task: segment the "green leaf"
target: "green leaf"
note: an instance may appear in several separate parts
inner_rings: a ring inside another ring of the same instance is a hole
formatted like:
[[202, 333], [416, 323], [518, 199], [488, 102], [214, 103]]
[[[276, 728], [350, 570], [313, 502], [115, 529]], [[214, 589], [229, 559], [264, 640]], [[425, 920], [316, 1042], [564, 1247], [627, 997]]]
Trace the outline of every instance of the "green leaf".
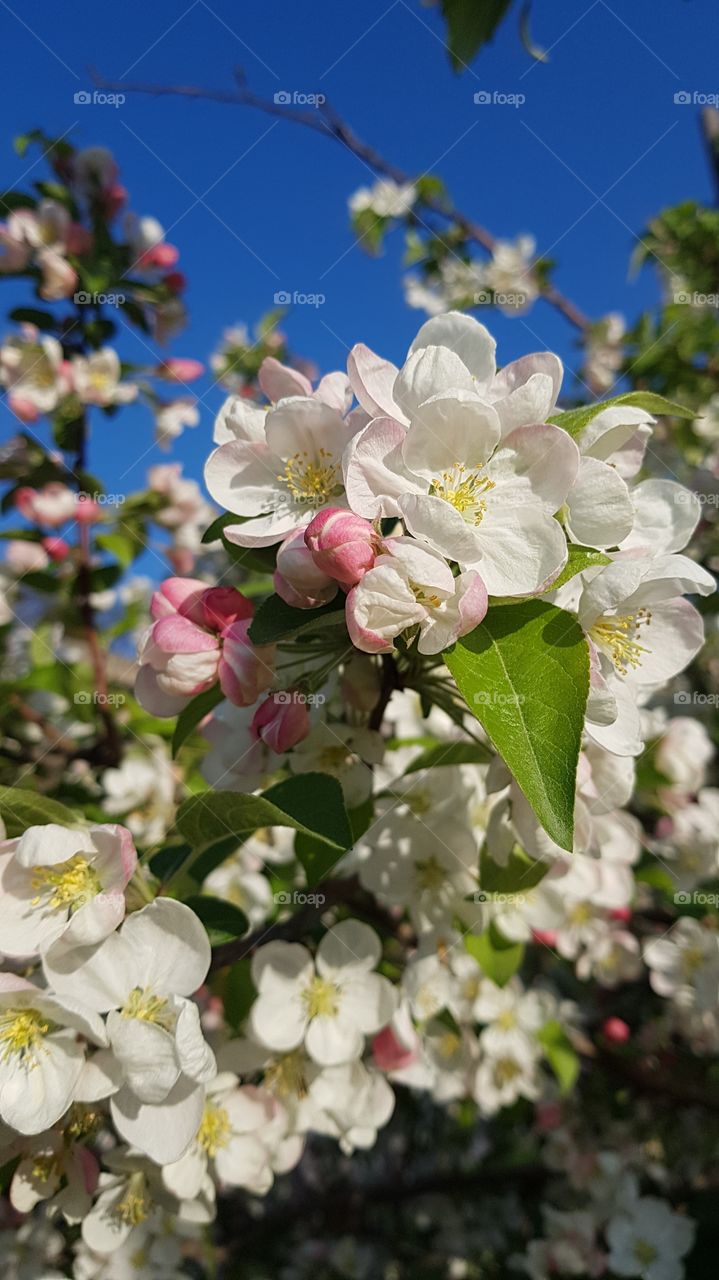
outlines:
[[192, 895], [183, 901], [198, 916], [206, 930], [213, 946], [219, 945], [243, 936], [249, 930], [249, 923], [244, 913], [235, 904], [207, 895]]
[[557, 1079], [562, 1095], [570, 1092], [577, 1080], [580, 1069], [580, 1061], [577, 1053], [571, 1044], [560, 1022], [556, 1020], [549, 1020], [536, 1035], [543, 1047], [545, 1055]]
[[523, 943], [513, 943], [506, 940], [493, 923], [485, 932], [479, 935], [465, 935], [465, 948], [477, 961], [484, 974], [498, 986], [503, 987], [518, 970], [522, 962], [525, 949]]
[[450, 743], [438, 743], [424, 750], [409, 766], [405, 772], [405, 776], [415, 772], [433, 767], [444, 766], [454, 766], [464, 764], [489, 763], [493, 758], [493, 752], [487, 747], [480, 743], [472, 743], [452, 742]]
[[103, 550], [114, 556], [122, 568], [127, 568], [141, 551], [143, 546], [141, 537], [117, 532], [99, 533], [95, 540], [97, 545]]
[[238, 1032], [257, 995], [251, 976], [251, 959], [247, 957], [238, 961], [229, 968], [222, 983], [222, 993], [225, 1017], [231, 1029]]
[[[323, 774], [309, 773], [286, 779], [259, 796], [221, 792], [207, 792], [188, 798], [178, 809], [176, 824], [180, 833], [192, 847], [193, 853], [183, 868], [188, 875], [199, 866], [201, 856], [216, 846], [221, 846], [225, 856], [258, 828], [276, 826], [289, 827], [314, 838], [332, 851], [334, 860], [353, 845], [352, 834], [339, 783], [335, 779]], [[203, 864], [204, 875], [208, 873], [208, 868]]]
[[500, 866], [487, 852], [484, 846], [480, 856], [480, 888], [489, 894], [518, 895], [527, 892], [541, 881], [549, 870], [549, 864], [544, 861], [531, 859], [517, 844], [510, 854], [506, 866]]
[[546, 590], [552, 591], [558, 588], [578, 574], [589, 568], [610, 564], [610, 557], [600, 551], [578, 545], [570, 544], [567, 564], [559, 575]]
[[576, 776], [589, 683], [589, 661], [587, 641], [576, 619], [565, 611], [540, 600], [528, 600], [516, 605], [491, 606], [483, 622], [443, 656], [465, 701], [491, 738], [546, 831], [561, 848], [572, 851]]
[[639, 408], [653, 414], [693, 419], [697, 416], [695, 411], [649, 391], [633, 391], [595, 404], [555, 415], [547, 420], [551, 423], [560, 426], [574, 437], [579, 436], [586, 426], [601, 412], [608, 408], [626, 406]]
[[201, 544], [209, 544], [221, 539], [222, 532], [227, 525], [239, 523], [239, 517], [230, 513], [223, 513], [214, 520], [208, 527], [203, 534], [201, 540]]
[[273, 595], [261, 604], [254, 617], [248, 632], [250, 640], [256, 645], [265, 645], [273, 643], [304, 630], [312, 629], [316, 626], [326, 625], [325, 619], [331, 623], [344, 624], [344, 595], [340, 592], [337, 597], [328, 604], [313, 610], [298, 609], [287, 604], [277, 595]]
[[13, 838], [21, 834], [31, 826], [53, 823], [73, 827], [78, 827], [78, 818], [72, 811], [56, 801], [36, 792], [16, 787], [0, 787], [0, 813], [5, 823], [8, 837]]
[[26, 307], [18, 307], [9, 312], [9, 319], [18, 324], [27, 323], [35, 326], [42, 331], [53, 331], [57, 326], [57, 320], [51, 313], [38, 308]]
[[223, 700], [224, 696], [220, 685], [216, 684], [209, 689], [198, 695], [185, 707], [178, 717], [172, 740], [172, 755], [174, 759], [180, 748], [199, 722]]
[[447, 26], [447, 45], [451, 63], [455, 71], [467, 66], [472, 60], [482, 45], [490, 41], [493, 37], [499, 24], [510, 7], [511, 0], [442, 0], [442, 10]]

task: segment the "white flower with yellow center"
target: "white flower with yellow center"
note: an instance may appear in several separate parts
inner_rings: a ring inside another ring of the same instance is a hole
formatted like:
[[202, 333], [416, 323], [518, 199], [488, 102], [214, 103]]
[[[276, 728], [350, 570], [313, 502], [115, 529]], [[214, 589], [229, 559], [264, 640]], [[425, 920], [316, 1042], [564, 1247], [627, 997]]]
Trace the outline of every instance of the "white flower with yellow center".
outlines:
[[473, 1080], [473, 1095], [483, 1115], [491, 1116], [501, 1109], [510, 1106], [520, 1097], [535, 1099], [539, 1091], [538, 1067], [539, 1059], [539, 1044], [534, 1050], [527, 1039], [521, 1043], [517, 1040], [512, 1046], [496, 1053], [485, 1053], [480, 1062]]
[[266, 1194], [272, 1185], [275, 1172], [283, 1172], [294, 1166], [302, 1153], [303, 1138], [288, 1134], [288, 1116], [282, 1104], [266, 1089], [250, 1085], [240, 1086], [236, 1075], [223, 1071], [208, 1087], [203, 1116], [194, 1141], [180, 1161], [163, 1167], [162, 1180], [167, 1189], [180, 1200], [192, 1200], [198, 1196], [209, 1170], [221, 1185], [241, 1187], [255, 1194]]
[[624, 1277], [640, 1277], [644, 1280], [683, 1280], [685, 1273], [683, 1259], [693, 1245], [697, 1225], [692, 1219], [674, 1212], [666, 1201], [653, 1197], [636, 1199], [611, 1218], [606, 1230], [609, 1253], [606, 1264], [613, 1274]]
[[83, 403], [105, 407], [116, 404], [126, 404], [135, 399], [139, 391], [134, 384], [121, 382], [121, 366], [119, 357], [113, 348], [104, 347], [88, 356], [75, 356], [71, 364], [71, 373], [75, 391]]
[[100, 942], [118, 927], [125, 915], [125, 889], [136, 867], [137, 855], [130, 833], [120, 825], [97, 825], [84, 830], [72, 830], [53, 823], [29, 828], [21, 837], [0, 843], [0, 931], [3, 952], [9, 956], [28, 956], [45, 952], [60, 939], [66, 944], [86, 946]]
[[244, 517], [244, 523], [226, 526], [224, 533], [229, 540], [241, 546], [266, 546], [281, 541], [288, 533], [307, 524], [322, 507], [343, 505], [342, 453], [350, 438], [352, 429], [338, 410], [311, 396], [293, 396], [282, 400], [266, 414], [262, 438], [238, 438], [222, 444], [210, 455], [205, 468], [205, 481], [211, 496], [227, 511]]
[[98, 948], [55, 947], [44, 961], [46, 976], [57, 992], [81, 992], [88, 1007], [107, 1015], [107, 1033], [113, 1057], [107, 1068], [112, 1117], [116, 1128], [127, 1141], [161, 1164], [179, 1159], [191, 1143], [201, 1122], [206, 1084], [217, 1072], [214, 1058], [202, 1035], [197, 1006], [188, 998], [203, 984], [210, 962], [210, 944], [202, 924], [189, 908], [171, 899], [159, 899], [128, 918], [120, 931], [109, 936]]
[[703, 927], [699, 921], [689, 917], [683, 917], [675, 923], [665, 935], [647, 943], [644, 949], [644, 959], [650, 971], [650, 983], [654, 991], [662, 997], [669, 998], [684, 1009], [715, 1010], [719, 996], [719, 939], [714, 931]]
[[332, 1066], [359, 1058], [363, 1052], [366, 1036], [378, 1032], [391, 1019], [396, 1003], [396, 992], [387, 979], [373, 972], [381, 954], [380, 940], [368, 925], [347, 919], [333, 928], [324, 936], [314, 959], [306, 948], [298, 944], [276, 941], [258, 949], [252, 961], [252, 978], [259, 995], [250, 1012], [250, 1027], [255, 1038], [268, 1048], [283, 1051], [295, 1049], [304, 1043], [309, 1056], [320, 1065]]
[[85, 1040], [102, 1047], [107, 1041], [101, 1018], [69, 996], [65, 998], [40, 990], [25, 979], [4, 972], [0, 977], [0, 1120], [22, 1134], [38, 1134], [50, 1128], [64, 1115], [74, 1098], [85, 1060]]

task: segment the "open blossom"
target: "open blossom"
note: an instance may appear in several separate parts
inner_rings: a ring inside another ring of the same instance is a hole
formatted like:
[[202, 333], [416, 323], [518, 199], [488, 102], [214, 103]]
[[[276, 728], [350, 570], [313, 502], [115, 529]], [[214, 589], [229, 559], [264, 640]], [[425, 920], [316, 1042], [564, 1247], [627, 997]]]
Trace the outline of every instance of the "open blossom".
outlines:
[[566, 432], [536, 420], [503, 433], [501, 415], [490, 401], [495, 372], [494, 342], [482, 325], [466, 316], [451, 314], [428, 321], [418, 334], [389, 393], [384, 372], [380, 383], [375, 367], [364, 357], [370, 376], [355, 367], [355, 383], [361, 381], [399, 409], [402, 421], [393, 415], [376, 418], [353, 439], [344, 458], [345, 483], [351, 509], [369, 518], [400, 516], [411, 533], [445, 556], [479, 572], [490, 594], [525, 594], [542, 589], [560, 571], [567, 558], [566, 541], [554, 514], [560, 508], [578, 472], [579, 450]]
[[32, 325], [24, 325], [18, 335], [13, 335], [0, 346], [0, 381], [8, 389], [11, 406], [17, 401], [19, 416], [26, 417], [28, 411], [34, 410], [36, 414], [51, 413], [70, 388], [67, 366], [64, 360], [61, 344], [53, 337], [42, 334]]
[[113, 348], [105, 347], [87, 356], [75, 356], [70, 364], [74, 389], [82, 402], [102, 407], [118, 404], [126, 404], [135, 399], [138, 393], [137, 388], [134, 384], [122, 382], [120, 360]]
[[376, 1033], [391, 1019], [395, 1003], [395, 991], [386, 979], [372, 972], [379, 960], [381, 949], [378, 937], [366, 924], [347, 919], [330, 930], [321, 941], [315, 960], [303, 945], [273, 941], [256, 951], [252, 964], [252, 976], [259, 995], [249, 1014], [253, 1035], [268, 1048], [285, 1051], [305, 1045], [309, 1056], [320, 1065], [330, 1066], [351, 1061], [361, 1056], [366, 1036]]
[[98, 943], [120, 924], [125, 914], [125, 889], [136, 867], [137, 857], [131, 835], [123, 826], [97, 825], [85, 830], [71, 830], [52, 823], [43, 826], [29, 827], [21, 837], [0, 843], [0, 929], [3, 952], [9, 956], [27, 956], [46, 951], [57, 941], [83, 946]]
[[13, 974], [1, 973], [0, 978], [0, 1120], [22, 1134], [38, 1134], [52, 1127], [64, 1114], [74, 1099], [85, 1062], [86, 1042], [102, 1047], [107, 1041], [102, 1021], [97, 1015], [76, 1000], [76, 991], [68, 992], [66, 997], [40, 990], [30, 982]]
[[80, 990], [89, 1009], [107, 1015], [106, 1031], [111, 1053], [103, 1063], [113, 1121], [120, 1135], [161, 1164], [178, 1159], [189, 1146], [201, 1122], [204, 1100], [204, 1085], [217, 1074], [214, 1058], [202, 1035], [197, 1007], [189, 998], [203, 983], [210, 963], [210, 945], [203, 926], [189, 908], [171, 899], [159, 899], [129, 917], [119, 931], [110, 935], [98, 948], [56, 948], [44, 961], [46, 976], [61, 998]]
[[244, 523], [225, 527], [223, 536], [240, 546], [268, 546], [280, 541], [295, 529], [307, 525], [317, 510], [343, 495], [341, 458], [350, 435], [350, 429], [338, 411], [315, 398], [295, 394], [269, 411], [264, 418], [262, 438], [256, 439], [237, 438], [219, 446], [209, 458], [204, 472], [209, 493], [226, 510], [246, 518]]
[[378, 179], [371, 187], [363, 187], [354, 192], [348, 203], [350, 212], [355, 215], [369, 209], [381, 218], [399, 218], [410, 212], [417, 198], [417, 189], [413, 183], [398, 183], [389, 178]]
[[673, 1211], [667, 1202], [655, 1197], [648, 1196], [633, 1200], [611, 1219], [607, 1228], [607, 1241], [609, 1245], [608, 1266], [612, 1273], [624, 1277], [640, 1277], [644, 1280], [681, 1280], [685, 1274], [682, 1260], [692, 1247], [695, 1234], [695, 1222]]
[[169, 449], [172, 441], [181, 435], [185, 427], [194, 427], [198, 425], [200, 418], [196, 401], [187, 396], [172, 401], [164, 403], [157, 408], [155, 416], [156, 438], [161, 448]]
[[487, 590], [479, 574], [471, 570], [455, 578], [443, 557], [420, 543], [408, 538], [395, 538], [385, 541], [383, 552], [348, 595], [346, 609], [349, 634], [358, 649], [371, 653], [392, 651], [395, 637], [413, 626], [419, 626], [418, 650], [422, 653], [439, 653], [478, 625], [487, 612]]

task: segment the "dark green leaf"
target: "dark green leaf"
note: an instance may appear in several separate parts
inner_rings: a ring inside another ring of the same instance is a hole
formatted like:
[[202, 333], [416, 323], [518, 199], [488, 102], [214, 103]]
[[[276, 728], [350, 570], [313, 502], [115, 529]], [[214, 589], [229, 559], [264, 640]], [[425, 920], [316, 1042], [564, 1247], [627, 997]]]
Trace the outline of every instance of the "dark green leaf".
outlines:
[[483, 848], [480, 858], [480, 881], [481, 889], [489, 894], [518, 895], [527, 892], [541, 881], [549, 870], [549, 863], [531, 859], [519, 846], [515, 846], [508, 859], [506, 866], [500, 866]]
[[545, 829], [562, 849], [572, 850], [576, 775], [589, 683], [589, 662], [587, 641], [575, 617], [540, 600], [528, 600], [516, 605], [492, 606], [481, 624], [445, 654], [445, 660], [465, 701], [483, 726], [518, 783]]
[[454, 70], [460, 70], [470, 63], [482, 45], [492, 39], [499, 24], [510, 7], [511, 0], [442, 0], [442, 10], [447, 26], [447, 47]]
[[232, 903], [211, 896], [201, 895], [193, 895], [183, 901], [198, 916], [206, 930], [213, 946], [219, 945], [243, 936], [248, 930], [249, 923], [244, 913]]
[[21, 834], [31, 826], [53, 823], [73, 827], [78, 826], [78, 818], [72, 811], [56, 801], [38, 793], [18, 787], [0, 787], [0, 813], [5, 823], [8, 837], [13, 838]]
[[313, 610], [298, 609], [288, 605], [277, 595], [270, 596], [258, 609], [249, 628], [249, 637], [254, 645], [265, 645], [273, 643], [302, 631], [306, 631], [332, 623], [333, 624], [344, 624], [344, 595], [339, 592], [337, 597], [328, 604]]
[[182, 745], [199, 722], [223, 700], [224, 695], [218, 683], [208, 690], [196, 696], [183, 710], [178, 717], [172, 740], [172, 754], [174, 759]]
[[493, 757], [492, 751], [481, 743], [457, 742], [450, 743], [438, 743], [423, 751], [409, 766], [405, 771], [405, 775], [429, 768], [441, 766], [454, 766], [464, 764], [488, 763]]

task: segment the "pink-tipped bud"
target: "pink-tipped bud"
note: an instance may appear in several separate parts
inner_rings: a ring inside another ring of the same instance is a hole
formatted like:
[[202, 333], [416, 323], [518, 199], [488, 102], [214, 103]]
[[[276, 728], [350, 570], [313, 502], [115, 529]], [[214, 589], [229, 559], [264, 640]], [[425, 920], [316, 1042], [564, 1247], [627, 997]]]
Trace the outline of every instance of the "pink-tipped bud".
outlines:
[[311, 725], [306, 699], [294, 691], [283, 691], [269, 695], [256, 711], [251, 724], [251, 731], [276, 753], [281, 754], [293, 748], [309, 734]]
[[12, 394], [8, 396], [8, 403], [11, 410], [16, 417], [21, 421], [27, 423], [31, 423], [37, 421], [40, 415], [40, 411], [31, 400]]
[[100, 508], [97, 502], [92, 498], [85, 495], [79, 495], [75, 516], [78, 523], [88, 525], [98, 521], [100, 517]]
[[167, 359], [158, 366], [156, 372], [157, 376], [172, 381], [183, 383], [188, 383], [202, 376], [205, 367], [200, 361], [190, 358], [176, 358]]
[[274, 681], [275, 645], [254, 646], [248, 638], [249, 620], [243, 619], [232, 623], [222, 633], [222, 655], [219, 671], [221, 688], [226, 697], [236, 706], [250, 706]]
[[276, 593], [288, 604], [294, 607], [306, 609], [318, 607], [332, 599], [338, 592], [337, 582], [317, 566], [312, 553], [305, 544], [304, 529], [299, 529], [287, 536], [279, 547], [276, 557], [276, 570], [273, 581]]
[[624, 1044], [629, 1040], [631, 1033], [629, 1025], [623, 1020], [617, 1017], [609, 1017], [602, 1025], [602, 1033], [606, 1040], [615, 1044]]
[[561, 1126], [563, 1119], [563, 1111], [561, 1106], [556, 1100], [543, 1103], [539, 1103], [535, 1110], [535, 1127], [539, 1133], [549, 1132]]
[[206, 590], [202, 596], [201, 607], [204, 625], [213, 630], [222, 631], [230, 624], [239, 620], [252, 618], [254, 611], [254, 605], [240, 591], [233, 587], [217, 587]]
[[160, 242], [147, 250], [141, 255], [138, 265], [142, 268], [155, 268], [166, 269], [174, 266], [179, 259], [179, 250], [174, 246], [165, 242]]
[[417, 1059], [417, 1050], [404, 1044], [391, 1025], [386, 1025], [372, 1040], [372, 1050], [375, 1063], [379, 1070], [387, 1072], [404, 1068], [413, 1064]]
[[199, 625], [203, 625], [205, 620], [203, 605], [203, 599], [208, 590], [206, 583], [199, 579], [184, 577], [170, 577], [163, 582], [157, 591], [152, 594], [150, 612], [154, 620], [180, 613]]
[[56, 562], [64, 560], [70, 553], [70, 545], [62, 538], [54, 536], [48, 536], [42, 539], [42, 545], [50, 559]]
[[353, 587], [372, 566], [380, 548], [380, 540], [372, 524], [367, 520], [347, 510], [339, 508], [328, 508], [318, 512], [305, 531], [305, 542], [312, 554], [316, 565], [325, 573], [343, 585]]
[[628, 906], [610, 909], [609, 913], [609, 917], [613, 920], [624, 923], [628, 923], [632, 918], [633, 913], [631, 908]]
[[533, 941], [551, 948], [556, 947], [557, 935], [556, 931], [550, 930], [535, 930], [532, 930], [532, 937]]
[[171, 292], [175, 295], [182, 293], [186, 288], [187, 281], [185, 275], [179, 271], [174, 271], [166, 274], [163, 278], [163, 282]]

